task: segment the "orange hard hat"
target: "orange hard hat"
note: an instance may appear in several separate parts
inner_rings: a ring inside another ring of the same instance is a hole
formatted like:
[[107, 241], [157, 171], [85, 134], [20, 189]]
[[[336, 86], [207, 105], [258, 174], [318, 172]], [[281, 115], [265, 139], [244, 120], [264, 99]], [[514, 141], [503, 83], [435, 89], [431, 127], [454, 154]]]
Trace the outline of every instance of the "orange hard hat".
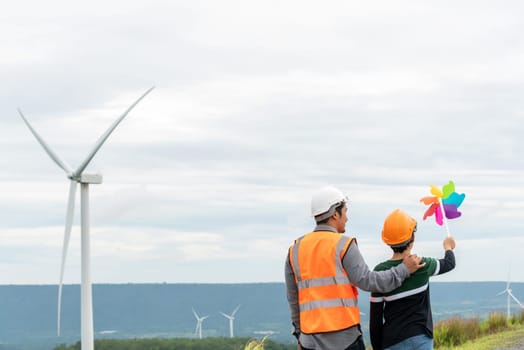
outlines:
[[410, 240], [416, 228], [417, 223], [415, 219], [411, 217], [400, 209], [396, 209], [386, 217], [383, 228], [382, 233], [382, 239], [386, 244], [391, 246], [395, 245], [399, 245], [406, 242]]

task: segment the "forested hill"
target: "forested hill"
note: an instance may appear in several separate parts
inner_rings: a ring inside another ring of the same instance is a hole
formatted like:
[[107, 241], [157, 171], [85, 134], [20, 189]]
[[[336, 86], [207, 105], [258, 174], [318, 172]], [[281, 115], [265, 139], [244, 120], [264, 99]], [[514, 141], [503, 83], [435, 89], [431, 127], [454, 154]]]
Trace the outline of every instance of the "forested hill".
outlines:
[[[256, 283], [249, 284], [96, 284], [93, 288], [95, 337], [101, 338], [168, 337], [193, 337], [196, 323], [192, 308], [201, 316], [210, 315], [203, 323], [203, 337], [229, 336], [229, 321], [220, 312], [229, 314], [240, 304], [234, 323], [235, 336], [253, 337], [271, 334], [271, 339], [282, 342], [291, 342], [289, 314], [284, 283]], [[4, 344], [26, 344], [20, 349], [51, 349], [52, 344], [77, 342], [80, 332], [80, 289], [78, 285], [66, 285], [63, 292], [62, 337], [56, 337], [57, 285], [40, 286], [0, 286], [0, 350], [9, 349]], [[431, 296], [434, 315], [437, 320], [457, 315], [464, 316], [485, 315], [492, 311], [505, 311], [506, 297], [495, 295], [505, 288], [505, 282], [461, 282], [445, 283], [431, 282]], [[368, 293], [360, 292], [359, 302], [363, 311], [362, 322], [365, 331], [367, 326]], [[519, 299], [524, 300], [524, 283], [512, 283], [513, 292]]]
[[[261, 334], [274, 333], [273, 337], [289, 341], [290, 325], [288, 308], [285, 295], [285, 286], [281, 283], [255, 284], [97, 284], [93, 286], [94, 317], [95, 337], [100, 338], [120, 338], [158, 336], [163, 337], [193, 337], [195, 330], [196, 320], [192, 312], [193, 307], [200, 316], [210, 315], [203, 323], [203, 336], [229, 336], [229, 320], [219, 313], [231, 314], [237, 306], [241, 305], [234, 322], [235, 335], [250, 336]], [[9, 343], [32, 342], [36, 339], [42, 342], [73, 342], [79, 339], [80, 329], [80, 285], [66, 285], [63, 290], [62, 305], [62, 337], [56, 337], [57, 285], [45, 286], [0, 286], [0, 344]]]

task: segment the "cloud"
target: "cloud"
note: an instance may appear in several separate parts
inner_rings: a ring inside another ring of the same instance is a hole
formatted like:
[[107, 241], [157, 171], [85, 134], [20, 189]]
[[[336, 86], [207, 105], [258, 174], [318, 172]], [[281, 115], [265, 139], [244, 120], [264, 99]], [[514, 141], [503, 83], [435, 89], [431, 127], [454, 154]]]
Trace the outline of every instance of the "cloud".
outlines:
[[[517, 247], [523, 206], [522, 111], [520, 92], [523, 79], [520, 4], [515, 2], [503, 6], [474, 2], [455, 4], [445, 2], [434, 6], [413, 3], [371, 5], [338, 1], [320, 6], [313, 2], [267, 2], [248, 5], [238, 1], [213, 2], [199, 1], [189, 6], [181, 2], [103, 3], [96, 1], [77, 6], [59, 0], [48, 3], [12, 4], [0, 14], [0, 38], [5, 45], [0, 67], [3, 83], [0, 89], [0, 180], [0, 240], [9, 258], [1, 267], [5, 283], [55, 283], [54, 251], [60, 252], [69, 181], [46, 155], [17, 115], [18, 106], [53, 149], [75, 168], [110, 124], [151, 85], [157, 88], [134, 109], [113, 134], [86, 171], [103, 173], [103, 185], [90, 186], [95, 280], [108, 282], [172, 281], [229, 282], [281, 280], [284, 254], [294, 239], [312, 228], [308, 210], [309, 194], [318, 186], [334, 184], [348, 193], [351, 200], [348, 234], [355, 235], [375, 259], [381, 258], [379, 234], [384, 216], [397, 206], [413, 214], [428, 237], [420, 240], [421, 248], [444, 231], [432, 222], [420, 220], [425, 207], [419, 202], [431, 183], [441, 185], [453, 178], [458, 190], [466, 193], [462, 217], [449, 224], [454, 235], [476, 249], [464, 252], [464, 266], [484, 260], [478, 252], [499, 241]], [[473, 266], [448, 278], [478, 278]], [[28, 256], [40, 259], [38, 274], [29, 269]], [[71, 269], [77, 268], [79, 252], [71, 249]], [[485, 279], [500, 279], [500, 271], [487, 269]], [[490, 252], [499, 260], [506, 257], [501, 249]], [[71, 281], [79, 274], [68, 271]]]

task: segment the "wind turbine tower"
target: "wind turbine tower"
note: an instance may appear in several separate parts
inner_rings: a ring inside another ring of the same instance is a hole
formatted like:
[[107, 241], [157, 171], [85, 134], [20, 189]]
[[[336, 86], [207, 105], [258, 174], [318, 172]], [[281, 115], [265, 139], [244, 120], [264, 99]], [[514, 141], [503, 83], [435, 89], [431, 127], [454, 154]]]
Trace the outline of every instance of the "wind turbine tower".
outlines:
[[229, 319], [230, 337], [231, 338], [235, 337], [234, 336], [234, 321], [236, 312], [237, 312], [241, 305], [238, 305], [234, 310], [231, 315], [226, 314], [222, 312], [220, 312], [222, 315], [228, 319]]
[[195, 317], [197, 321], [197, 323], [195, 331], [195, 337], [198, 333], [199, 339], [202, 339], [202, 325], [203, 321], [209, 317], [208, 315], [200, 317], [198, 315], [194, 308], [192, 310]]
[[497, 296], [506, 293], [507, 295], [507, 318], [508, 320], [511, 316], [511, 298], [515, 300], [522, 309], [524, 309], [524, 305], [514, 296], [511, 289], [510, 288], [510, 276], [508, 272], [508, 278], [505, 290], [504, 290], [497, 294]]
[[89, 184], [102, 184], [102, 175], [98, 174], [87, 174], [83, 172], [87, 167], [95, 155], [113, 131], [127, 115], [145, 96], [151, 92], [152, 87], [136, 100], [106, 131], [97, 141], [82, 163], [74, 170], [56, 154], [31, 125], [25, 117], [20, 109], [17, 109], [21, 117], [29, 129], [48, 155], [59, 167], [63, 169], [70, 181], [69, 197], [66, 217], [60, 274], [60, 279], [58, 293], [57, 328], [58, 335], [60, 335], [61, 300], [63, 279], [65, 263], [73, 220], [76, 191], [76, 187], [78, 183], [80, 184], [81, 202], [81, 350], [94, 350], [93, 312], [92, 301], [92, 292], [90, 254], [90, 240], [89, 233], [90, 229], [89, 212]]

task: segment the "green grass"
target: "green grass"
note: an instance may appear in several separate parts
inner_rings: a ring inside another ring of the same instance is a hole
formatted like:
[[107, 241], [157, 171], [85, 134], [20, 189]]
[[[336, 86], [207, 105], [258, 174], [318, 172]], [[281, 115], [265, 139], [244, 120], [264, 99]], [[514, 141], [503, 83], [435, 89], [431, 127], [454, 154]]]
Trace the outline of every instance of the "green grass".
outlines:
[[524, 312], [517, 316], [513, 316], [508, 321], [503, 314], [496, 313], [490, 314], [487, 320], [454, 318], [442, 321], [436, 324], [434, 328], [434, 339], [435, 349], [443, 350], [450, 349], [493, 349], [495, 345], [500, 346], [503, 340], [509, 342], [513, 342], [524, 337]]
[[468, 341], [463, 344], [458, 346], [448, 347], [439, 347], [435, 349], [444, 350], [452, 349], [455, 350], [490, 350], [499, 349], [507, 347], [510, 347], [520, 340], [524, 338], [524, 325], [516, 326], [514, 329], [506, 330], [499, 333], [487, 335], [481, 337], [477, 339]]

